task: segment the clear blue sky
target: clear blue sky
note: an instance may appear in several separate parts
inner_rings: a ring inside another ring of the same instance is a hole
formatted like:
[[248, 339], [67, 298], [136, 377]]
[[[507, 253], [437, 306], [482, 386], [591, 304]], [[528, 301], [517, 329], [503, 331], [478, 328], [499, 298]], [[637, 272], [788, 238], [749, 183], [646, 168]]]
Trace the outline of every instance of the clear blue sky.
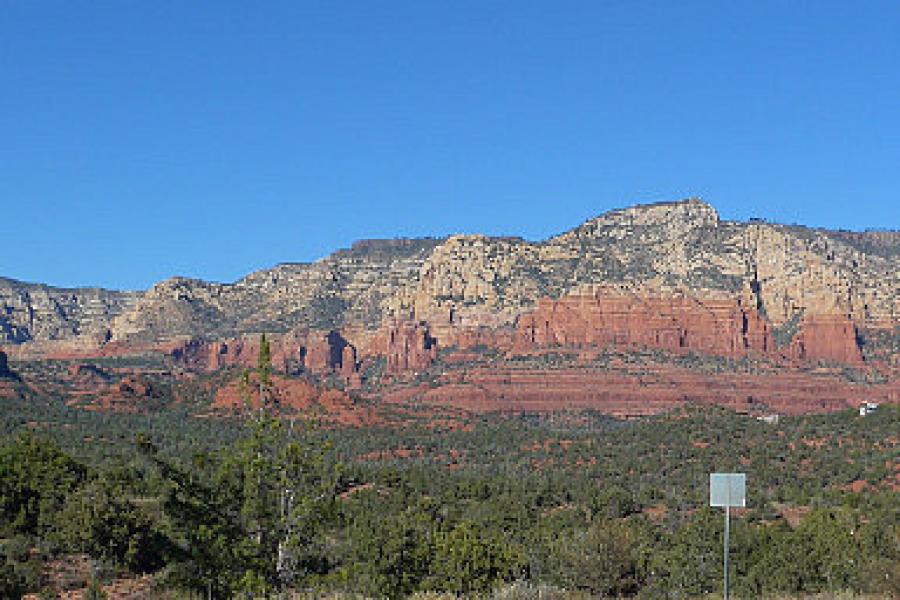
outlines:
[[546, 238], [613, 207], [700, 195], [730, 219], [758, 218], [849, 229], [900, 228], [900, 6], [895, 2], [584, 1], [244, 2], [0, 0], [0, 275], [61, 285], [97, 285], [134, 290], [175, 274], [227, 281], [278, 262], [314, 260], [359, 238], [481, 233]]

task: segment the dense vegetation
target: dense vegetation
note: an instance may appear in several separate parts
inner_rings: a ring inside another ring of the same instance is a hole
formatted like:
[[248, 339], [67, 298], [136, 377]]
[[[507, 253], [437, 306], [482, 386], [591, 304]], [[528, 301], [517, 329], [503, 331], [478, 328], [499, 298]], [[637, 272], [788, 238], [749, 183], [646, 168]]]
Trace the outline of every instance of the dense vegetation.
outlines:
[[[69, 408], [53, 401], [2, 401], [0, 411], [0, 598], [48, 588], [47, 563], [55, 558], [83, 554], [93, 557], [100, 578], [152, 572], [161, 588], [223, 598], [245, 593], [260, 597], [290, 590], [320, 593], [339, 590], [374, 597], [402, 597], [427, 590], [477, 595], [505, 582], [524, 581], [606, 597], [683, 598], [720, 591], [723, 513], [706, 508], [708, 472], [737, 470], [748, 472], [748, 508], [733, 515], [731, 581], [738, 596], [845, 590], [889, 594], [900, 592], [897, 475], [897, 407], [884, 406], [865, 418], [849, 413], [783, 419], [774, 425], [718, 408], [696, 406], [650, 419], [625, 423], [591, 413], [468, 417], [438, 427], [424, 416], [403, 428], [317, 430], [300, 421], [273, 418], [266, 406], [241, 421], [192, 417], [190, 407], [170, 408], [142, 415], [104, 414]], [[254, 382], [264, 399], [268, 375], [265, 364]]]

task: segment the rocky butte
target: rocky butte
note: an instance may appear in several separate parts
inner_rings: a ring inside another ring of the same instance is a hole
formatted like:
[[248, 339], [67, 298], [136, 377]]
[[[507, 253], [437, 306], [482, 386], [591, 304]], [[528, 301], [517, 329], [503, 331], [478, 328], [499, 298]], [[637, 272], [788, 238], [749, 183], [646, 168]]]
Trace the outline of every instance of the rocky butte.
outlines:
[[[226, 285], [175, 276], [142, 292], [57, 288], [0, 278], [0, 343], [13, 360], [57, 358], [86, 362], [101, 357], [156, 353], [191, 374], [253, 364], [262, 331], [272, 339], [274, 367], [283, 372], [338, 382], [376, 400], [451, 404], [477, 410], [551, 410], [573, 404], [623, 414], [654, 412], [687, 400], [768, 406], [785, 412], [842, 408], [862, 400], [897, 401], [900, 336], [900, 231], [846, 232], [754, 221], [723, 221], [713, 207], [698, 199], [628, 207], [608, 212], [546, 241], [467, 235], [421, 239], [366, 240], [312, 263], [285, 263]], [[428, 379], [427, 389], [410, 387], [412, 380]]]

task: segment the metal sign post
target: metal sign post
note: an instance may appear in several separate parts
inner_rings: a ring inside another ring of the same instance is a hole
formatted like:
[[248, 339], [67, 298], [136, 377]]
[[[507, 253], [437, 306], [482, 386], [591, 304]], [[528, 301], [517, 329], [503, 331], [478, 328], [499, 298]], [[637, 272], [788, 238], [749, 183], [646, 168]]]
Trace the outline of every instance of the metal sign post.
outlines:
[[723, 552], [724, 574], [724, 600], [728, 600], [728, 579], [730, 512], [730, 507], [746, 507], [746, 475], [742, 473], [711, 473], [710, 478], [710, 506], [717, 507], [725, 507], [724, 547]]

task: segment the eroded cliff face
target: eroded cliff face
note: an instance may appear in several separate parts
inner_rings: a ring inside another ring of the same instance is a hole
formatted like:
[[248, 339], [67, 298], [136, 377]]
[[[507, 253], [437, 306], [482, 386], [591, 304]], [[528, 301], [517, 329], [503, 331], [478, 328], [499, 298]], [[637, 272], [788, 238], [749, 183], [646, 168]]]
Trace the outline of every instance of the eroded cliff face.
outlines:
[[900, 315], [900, 244], [891, 245], [892, 236], [873, 234], [874, 243], [866, 245], [864, 236], [755, 222], [737, 223], [722, 221], [712, 207], [695, 199], [684, 202], [635, 207], [602, 215], [571, 231], [538, 244], [518, 239], [477, 236], [453, 236], [435, 249], [423, 265], [418, 278], [396, 293], [386, 307], [388, 315], [426, 320], [434, 327], [495, 327], [512, 325], [517, 317], [533, 308], [541, 297], [557, 299], [600, 285], [618, 287], [622, 292], [669, 294], [687, 290], [697, 299], [727, 297], [762, 312], [771, 325], [778, 327], [799, 316], [848, 315], [857, 324], [873, 327], [893, 327]]
[[[337, 331], [302, 330], [289, 332], [285, 334], [271, 334], [267, 336], [270, 348], [272, 367], [278, 371], [291, 373], [302, 370], [318, 376], [327, 376], [336, 372], [349, 380], [358, 372], [358, 366], [355, 348]], [[179, 364], [192, 369], [204, 371], [214, 371], [224, 367], [235, 366], [252, 369], [257, 366], [261, 336], [254, 334], [224, 340], [206, 341], [196, 338], [188, 339], [167, 350], [168, 354]]]
[[780, 359], [811, 362], [820, 361], [856, 365], [863, 361], [857, 328], [847, 314], [814, 314], [798, 320], [797, 331], [780, 347], [773, 337], [768, 321], [754, 308], [745, 306], [738, 300], [723, 298], [696, 298], [685, 292], [663, 295], [645, 292], [639, 294], [598, 288], [592, 293], [573, 294], [557, 301], [543, 299], [536, 310], [522, 316], [517, 323], [515, 348], [518, 352], [557, 347], [580, 348], [613, 346], [658, 349], [675, 352], [691, 352], [736, 358], [751, 355]]
[[405, 240], [363, 241], [312, 264], [285, 264], [251, 274], [233, 284], [217, 284], [181, 278], [174, 278], [157, 284], [110, 325], [113, 340], [136, 340], [161, 339], [178, 335], [202, 335], [208, 338], [225, 338], [258, 331], [284, 332], [301, 327], [326, 330], [362, 323], [374, 329], [383, 317], [382, 301], [402, 285], [414, 278], [429, 253], [440, 241], [431, 239]]
[[558, 301], [544, 299], [536, 310], [521, 317], [517, 325], [516, 349], [527, 350], [556, 346], [573, 347], [605, 346], [609, 345], [645, 347], [676, 351], [690, 351], [727, 356], [743, 356], [749, 353], [767, 354], [775, 349], [767, 325], [755, 308], [745, 307], [733, 299], [698, 299], [682, 292], [666, 296], [628, 293], [615, 290], [599, 289], [592, 293], [566, 296]]
[[859, 342], [857, 329], [848, 315], [834, 314], [827, 315], [812, 315], [801, 322], [798, 334], [793, 340], [789, 349], [790, 356], [800, 360], [822, 361], [855, 365], [861, 363], [863, 359]]
[[[862, 359], [856, 338], [859, 331], [893, 331], [900, 323], [900, 236], [896, 232], [864, 233], [834, 232], [759, 222], [741, 223], [723, 221], [711, 206], [697, 199], [632, 207], [603, 214], [568, 232], [541, 242], [470, 235], [442, 239], [365, 241], [311, 264], [286, 264], [252, 274], [230, 285], [180, 278], [169, 279], [140, 294], [98, 290], [64, 290], [0, 280], [0, 341], [17, 353], [66, 345], [73, 352], [125, 352], [129, 348], [176, 347], [188, 340], [204, 339], [201, 362], [216, 367], [253, 356], [248, 339], [263, 331], [288, 337], [299, 331], [337, 332], [346, 343], [291, 339], [284, 360], [304, 361], [313, 370], [350, 370], [344, 366], [376, 353], [389, 358], [391, 371], [417, 370], [427, 363], [433, 347], [489, 345], [506, 350], [514, 344], [553, 345], [618, 343], [723, 354], [780, 352], [792, 360], [820, 360], [855, 363]], [[774, 334], [796, 326], [797, 330], [781, 349]]]
[[80, 339], [89, 344], [103, 343], [110, 338], [109, 328], [112, 320], [138, 301], [140, 292], [118, 292], [91, 288], [65, 289], [26, 283], [0, 277], [0, 344], [19, 344], [31, 341], [54, 341]]
[[411, 371], [415, 372], [425, 370], [437, 356], [437, 340], [432, 337], [426, 323], [393, 322], [387, 326], [386, 363], [387, 374], [396, 374]]
[[900, 254], [868, 254], [841, 240], [842, 236], [804, 228], [773, 225], [750, 224], [746, 226], [743, 235], [748, 252], [750, 281], [757, 294], [760, 303], [773, 323], [780, 324], [790, 320], [795, 314], [816, 315], [849, 315], [854, 322], [875, 326], [890, 326], [900, 320], [900, 275], [896, 269], [900, 264]]

